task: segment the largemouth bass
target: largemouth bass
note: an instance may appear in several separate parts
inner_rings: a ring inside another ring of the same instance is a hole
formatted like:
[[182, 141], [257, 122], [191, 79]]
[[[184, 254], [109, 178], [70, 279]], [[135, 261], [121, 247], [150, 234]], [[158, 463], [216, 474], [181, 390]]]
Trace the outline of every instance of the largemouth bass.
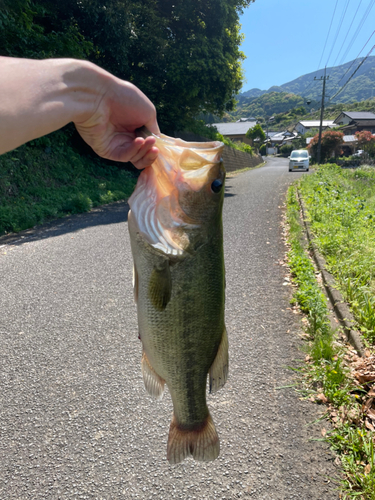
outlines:
[[207, 461], [216, 459], [220, 449], [218, 436], [206, 403], [207, 374], [211, 393], [225, 385], [228, 371], [228, 340], [224, 322], [225, 278], [223, 248], [222, 211], [224, 196], [225, 170], [221, 160], [222, 142], [191, 143], [161, 135], [156, 137], [156, 145], [159, 149], [158, 159], [142, 172], [129, 202], [131, 208], [128, 221], [134, 265], [134, 293], [138, 315], [139, 335], [143, 346], [142, 371], [146, 390], [153, 396], [160, 399], [166, 382], [173, 400], [173, 415], [168, 437], [167, 458], [172, 465], [178, 463], [190, 455], [196, 460]]

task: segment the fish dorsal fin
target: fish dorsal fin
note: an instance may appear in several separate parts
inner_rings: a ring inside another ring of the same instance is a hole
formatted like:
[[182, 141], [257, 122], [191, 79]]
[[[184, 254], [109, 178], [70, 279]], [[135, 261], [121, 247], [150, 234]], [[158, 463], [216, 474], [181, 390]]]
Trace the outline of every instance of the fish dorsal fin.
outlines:
[[216, 357], [209, 371], [209, 385], [210, 393], [214, 393], [225, 385], [227, 379], [228, 373], [229, 364], [228, 349], [228, 340], [226, 328], [224, 326], [224, 331], [222, 337]]
[[172, 283], [169, 262], [168, 260], [164, 260], [161, 264], [154, 268], [151, 274], [148, 289], [149, 296], [152, 304], [157, 310], [162, 311], [166, 308], [170, 300], [172, 291]]

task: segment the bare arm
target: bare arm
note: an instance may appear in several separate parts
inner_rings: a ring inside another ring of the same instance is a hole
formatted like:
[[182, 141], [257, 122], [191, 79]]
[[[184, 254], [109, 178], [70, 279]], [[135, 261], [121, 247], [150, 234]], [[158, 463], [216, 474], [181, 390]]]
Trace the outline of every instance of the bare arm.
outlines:
[[89, 62], [70, 59], [58, 59], [34, 60], [0, 57], [0, 154], [7, 152], [30, 140], [37, 138], [56, 130], [70, 122], [74, 122], [79, 133], [99, 156], [118, 161], [130, 161], [138, 168], [146, 167], [154, 161], [158, 153], [154, 137], [136, 138], [134, 130], [144, 125], [154, 133], [159, 134], [155, 108], [149, 100], [137, 87], [114, 76]]

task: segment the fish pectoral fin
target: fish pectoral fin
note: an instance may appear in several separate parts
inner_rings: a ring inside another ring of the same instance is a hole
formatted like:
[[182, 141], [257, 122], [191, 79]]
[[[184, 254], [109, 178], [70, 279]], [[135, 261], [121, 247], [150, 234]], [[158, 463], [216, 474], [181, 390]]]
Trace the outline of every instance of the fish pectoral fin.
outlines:
[[150, 278], [148, 289], [149, 296], [152, 304], [157, 310], [163, 311], [166, 307], [170, 300], [172, 291], [172, 284], [170, 268], [168, 259], [162, 262], [163, 263], [153, 269]]
[[229, 362], [228, 349], [228, 340], [226, 328], [224, 326], [224, 331], [219, 347], [216, 357], [209, 371], [209, 387], [210, 393], [214, 393], [225, 385], [228, 375]]
[[163, 397], [165, 381], [156, 373], [149, 361], [144, 351], [143, 353], [141, 365], [142, 369], [142, 373], [145, 387], [148, 393], [155, 398], [160, 400]]
[[167, 458], [170, 464], [176, 464], [182, 461], [190, 455], [197, 461], [213, 461], [219, 456], [220, 450], [219, 440], [216, 429], [210, 414], [208, 414], [207, 418], [200, 424], [188, 429], [179, 425], [174, 414], [170, 427], [167, 448]]

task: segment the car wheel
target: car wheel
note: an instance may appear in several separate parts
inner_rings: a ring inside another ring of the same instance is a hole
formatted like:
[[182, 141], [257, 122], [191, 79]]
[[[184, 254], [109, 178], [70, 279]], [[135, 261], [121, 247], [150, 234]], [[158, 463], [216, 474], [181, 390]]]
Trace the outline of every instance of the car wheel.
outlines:
[[309, 170], [309, 168], [307, 168], [306, 171], [307, 173]]

